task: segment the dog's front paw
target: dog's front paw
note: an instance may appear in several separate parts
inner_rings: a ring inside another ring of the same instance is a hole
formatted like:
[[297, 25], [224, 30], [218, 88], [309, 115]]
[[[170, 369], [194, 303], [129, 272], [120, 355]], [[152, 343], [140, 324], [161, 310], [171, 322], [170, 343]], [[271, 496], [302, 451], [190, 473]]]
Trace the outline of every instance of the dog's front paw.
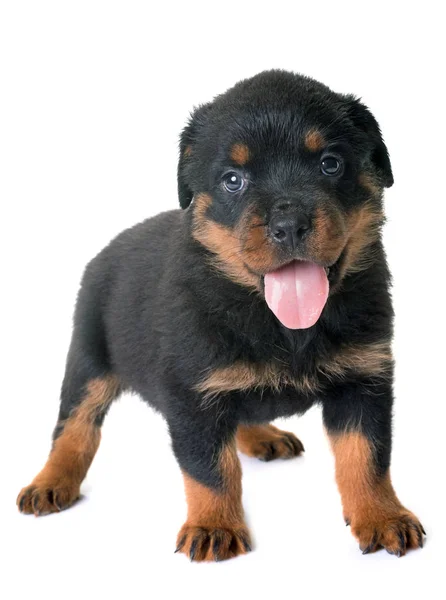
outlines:
[[37, 478], [32, 484], [22, 489], [17, 498], [17, 504], [20, 512], [37, 516], [41, 516], [60, 511], [70, 507], [80, 496], [80, 487], [69, 480], [42, 480]]
[[251, 550], [250, 536], [248, 530], [243, 527], [236, 528], [216, 527], [215, 528], [207, 527], [193, 526], [186, 523], [181, 529], [178, 535], [176, 552], [181, 552], [187, 555], [191, 561], [220, 561], [235, 557], [241, 554], [245, 554]]
[[352, 532], [359, 541], [363, 554], [374, 552], [380, 548], [386, 549], [388, 553], [393, 554], [399, 557], [404, 555], [408, 549], [422, 548], [423, 544], [424, 528], [416, 517], [408, 511], [402, 511], [399, 513], [388, 516], [378, 521], [364, 521], [355, 523], [354, 518], [351, 523]]

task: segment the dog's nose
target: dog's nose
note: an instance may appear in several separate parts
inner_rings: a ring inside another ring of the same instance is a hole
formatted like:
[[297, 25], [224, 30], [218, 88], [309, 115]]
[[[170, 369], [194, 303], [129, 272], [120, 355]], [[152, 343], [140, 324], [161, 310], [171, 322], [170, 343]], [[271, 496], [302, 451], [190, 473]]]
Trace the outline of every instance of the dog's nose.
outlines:
[[293, 249], [298, 245], [309, 231], [311, 227], [309, 218], [303, 213], [291, 215], [275, 215], [270, 221], [270, 231], [272, 239], [277, 243]]

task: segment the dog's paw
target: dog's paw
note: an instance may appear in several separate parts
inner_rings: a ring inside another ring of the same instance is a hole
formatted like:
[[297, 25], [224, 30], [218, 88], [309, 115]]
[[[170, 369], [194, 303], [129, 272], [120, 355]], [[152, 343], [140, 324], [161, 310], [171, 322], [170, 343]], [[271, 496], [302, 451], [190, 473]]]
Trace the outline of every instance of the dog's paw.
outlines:
[[298, 456], [304, 451], [304, 447], [302, 443], [293, 433], [289, 432], [283, 431], [272, 425], [256, 426], [240, 428], [237, 434], [237, 443], [241, 452], [264, 461], [269, 461], [280, 458], [285, 459], [292, 458]]
[[292, 433], [280, 431], [280, 435], [273, 435], [270, 439], [258, 442], [252, 449], [252, 455], [264, 461], [269, 461], [280, 458], [285, 459], [292, 458], [298, 456], [304, 451], [304, 447], [301, 441]]
[[17, 498], [17, 505], [20, 512], [37, 516], [41, 516], [60, 511], [70, 507], [80, 496], [80, 487], [68, 481], [39, 481], [37, 480], [30, 485], [22, 489]]
[[416, 517], [411, 513], [407, 511], [402, 512], [384, 519], [378, 522], [351, 523], [352, 532], [358, 540], [363, 554], [374, 552], [380, 548], [386, 549], [388, 553], [395, 555], [399, 557], [404, 555], [408, 549], [422, 548], [423, 544], [424, 528]]
[[219, 561], [229, 559], [251, 551], [251, 545], [249, 533], [247, 529], [243, 527], [235, 528], [215, 528], [195, 526], [184, 524], [178, 535], [176, 552], [184, 553], [192, 561], [202, 562], [203, 561]]

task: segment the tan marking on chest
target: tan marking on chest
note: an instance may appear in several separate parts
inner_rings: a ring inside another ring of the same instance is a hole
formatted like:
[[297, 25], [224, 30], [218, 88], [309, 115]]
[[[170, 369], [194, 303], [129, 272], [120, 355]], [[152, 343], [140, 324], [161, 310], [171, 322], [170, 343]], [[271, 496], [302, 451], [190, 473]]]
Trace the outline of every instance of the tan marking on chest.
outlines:
[[294, 387], [298, 392], [308, 394], [316, 393], [323, 388], [322, 377], [332, 380], [341, 379], [352, 372], [371, 377], [387, 377], [392, 363], [392, 356], [388, 342], [380, 342], [366, 346], [346, 346], [342, 348], [328, 360], [319, 362], [316, 366], [313, 373], [300, 376], [294, 376], [287, 372], [286, 367], [275, 363], [263, 364], [251, 363], [239, 361], [230, 366], [219, 368], [207, 374], [195, 389], [204, 395], [206, 399], [212, 399], [219, 395], [235, 391], [244, 391], [268, 388], [278, 392], [285, 387]]

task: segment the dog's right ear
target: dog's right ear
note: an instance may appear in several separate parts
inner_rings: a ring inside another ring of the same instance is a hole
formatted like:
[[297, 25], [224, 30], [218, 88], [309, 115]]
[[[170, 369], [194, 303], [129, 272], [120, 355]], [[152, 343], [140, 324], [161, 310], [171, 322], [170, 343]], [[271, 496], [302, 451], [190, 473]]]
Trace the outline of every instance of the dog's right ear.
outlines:
[[180, 137], [179, 151], [180, 153], [177, 173], [179, 201], [181, 208], [185, 209], [189, 206], [193, 198], [193, 191], [191, 185], [191, 175], [190, 171], [193, 158], [194, 147], [198, 137], [206, 122], [208, 114], [213, 104], [209, 103], [200, 106], [194, 110], [190, 117], [189, 122], [183, 130]]

